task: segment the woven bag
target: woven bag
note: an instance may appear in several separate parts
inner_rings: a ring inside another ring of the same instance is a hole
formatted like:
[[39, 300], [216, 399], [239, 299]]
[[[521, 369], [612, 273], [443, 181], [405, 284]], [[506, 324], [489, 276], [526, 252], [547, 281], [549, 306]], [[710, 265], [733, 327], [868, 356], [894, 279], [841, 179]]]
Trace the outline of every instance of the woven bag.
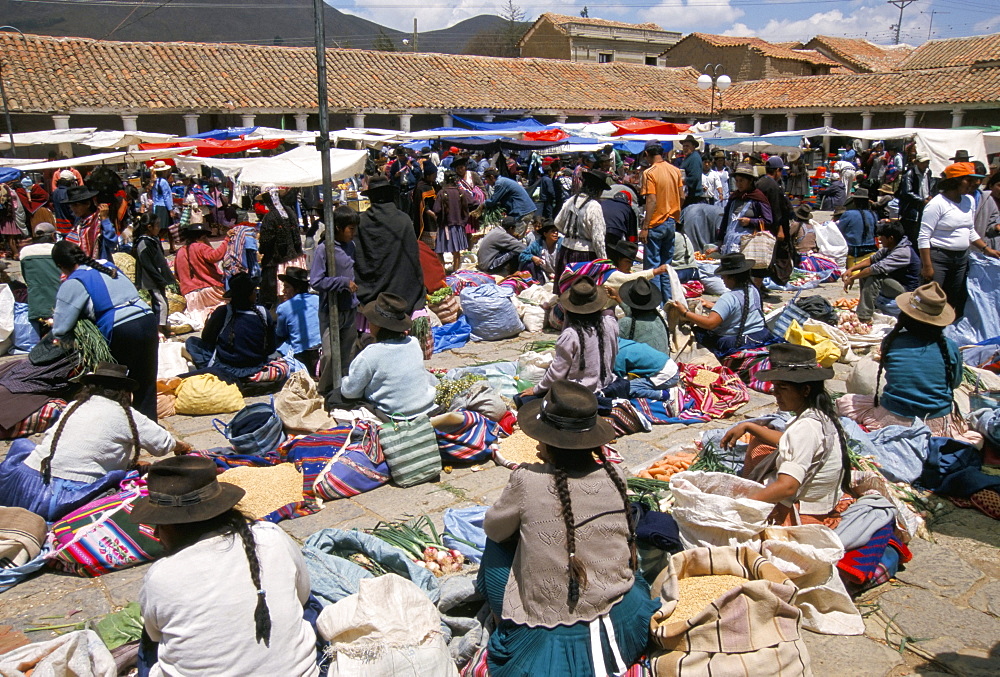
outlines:
[[420, 415], [412, 419], [392, 418], [381, 426], [379, 438], [393, 481], [401, 487], [409, 487], [430, 480], [439, 475], [442, 469], [441, 457], [436, 435], [427, 415]]
[[756, 269], [766, 268], [771, 265], [776, 239], [772, 234], [762, 229], [761, 231], [751, 234], [743, 235], [740, 239], [740, 252], [744, 254], [745, 258], [754, 260]]

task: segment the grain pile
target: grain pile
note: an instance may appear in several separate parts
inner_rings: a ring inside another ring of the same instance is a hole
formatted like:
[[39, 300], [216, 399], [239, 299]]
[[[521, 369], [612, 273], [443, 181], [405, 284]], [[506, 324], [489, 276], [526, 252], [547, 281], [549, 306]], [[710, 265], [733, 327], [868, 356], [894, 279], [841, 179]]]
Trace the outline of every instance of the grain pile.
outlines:
[[537, 449], [539, 442], [529, 437], [522, 431], [518, 429], [510, 436], [499, 441], [499, 454], [504, 460], [518, 465], [541, 462]]
[[666, 621], [671, 623], [690, 619], [728, 590], [742, 585], [748, 581], [743, 577], [731, 575], [706, 575], [678, 579], [678, 603], [674, 611]]
[[218, 477], [219, 481], [236, 485], [244, 489], [247, 493], [235, 507], [252, 519], [258, 519], [286, 505], [303, 500], [303, 477], [292, 463], [281, 463], [275, 466], [259, 467], [238, 467], [227, 470]]

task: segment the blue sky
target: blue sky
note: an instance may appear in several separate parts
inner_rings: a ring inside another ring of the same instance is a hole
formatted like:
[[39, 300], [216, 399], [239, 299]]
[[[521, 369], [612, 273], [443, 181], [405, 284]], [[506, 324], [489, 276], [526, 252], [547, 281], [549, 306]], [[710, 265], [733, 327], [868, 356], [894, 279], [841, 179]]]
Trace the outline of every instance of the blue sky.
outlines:
[[[878, 43], [891, 43], [900, 10], [882, 0], [612, 0], [598, 3], [575, 0], [564, 2], [515, 0], [531, 21], [545, 11], [576, 15], [587, 4], [591, 17], [633, 22], [653, 21], [665, 29], [687, 33], [694, 31], [756, 36], [773, 41], [804, 40], [818, 34], [865, 38]], [[929, 29], [938, 38], [1000, 32], [1000, 4], [995, 0], [918, 0], [905, 9], [901, 35], [903, 42], [916, 45], [927, 40]], [[340, 0], [330, 4], [337, 8], [401, 30], [412, 30], [413, 17], [417, 17], [421, 31], [438, 29], [479, 14], [499, 13], [507, 0], [428, 0], [418, 3], [411, 0]]]

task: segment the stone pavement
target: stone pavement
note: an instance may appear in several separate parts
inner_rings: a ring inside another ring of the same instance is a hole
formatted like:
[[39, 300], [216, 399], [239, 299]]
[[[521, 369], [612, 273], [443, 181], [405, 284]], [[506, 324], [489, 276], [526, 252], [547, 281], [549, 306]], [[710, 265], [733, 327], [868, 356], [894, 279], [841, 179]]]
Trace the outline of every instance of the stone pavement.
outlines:
[[[981, 676], [1000, 674], [1000, 532], [996, 522], [973, 510], [956, 509], [946, 501], [930, 525], [934, 542], [916, 540], [910, 544], [915, 557], [897, 579], [863, 596], [857, 602], [866, 619], [866, 635], [855, 637], [824, 636], [803, 631], [817, 677], [924, 675], [928, 677], [946, 674]], [[492, 503], [504, 488], [510, 471], [491, 463], [441, 474], [440, 481], [403, 490], [389, 485], [351, 499], [330, 502], [317, 514], [282, 523], [283, 529], [300, 542], [319, 529], [330, 527], [365, 529], [382, 520], [427, 513], [440, 527], [445, 508]], [[145, 567], [141, 566], [93, 580], [51, 573], [42, 574], [1, 595], [0, 623], [22, 629], [43, 617], [74, 613], [73, 620], [97, 617], [137, 599]], [[649, 433], [630, 436], [615, 444], [630, 468], [638, 469], [674, 445], [695, 440], [702, 430], [725, 426], [728, 421], [688, 426], [659, 426]], [[461, 349], [433, 356], [429, 366], [443, 368], [488, 361], [516, 359], [538, 335], [522, 334], [520, 338], [496, 343], [469, 344]], [[174, 416], [162, 423], [198, 449], [221, 445], [225, 440], [211, 426], [211, 417]], [[734, 416], [735, 421], [773, 411], [773, 398], [753, 392], [751, 401]], [[831, 389], [843, 391], [848, 367], [837, 364], [837, 379], [829, 384]], [[833, 298], [843, 294], [840, 285], [823, 286], [822, 295]], [[35, 641], [52, 637], [48, 631], [29, 634]]]

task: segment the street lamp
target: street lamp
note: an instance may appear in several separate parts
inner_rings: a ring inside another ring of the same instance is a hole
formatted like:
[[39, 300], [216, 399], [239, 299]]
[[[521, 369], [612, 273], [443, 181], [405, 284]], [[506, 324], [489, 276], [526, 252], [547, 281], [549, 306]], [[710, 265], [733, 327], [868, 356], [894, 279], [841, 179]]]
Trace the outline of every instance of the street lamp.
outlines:
[[[13, 136], [12, 125], [5, 88], [3, 81], [2, 64], [2, 59], [0, 59], [0, 98], [2, 102], [4, 110], [5, 120], [8, 132], [11, 157], [16, 157], [16, 153]], [[18, 32], [27, 44], [27, 39], [23, 32], [12, 26], [7, 25], [0, 26], [0, 30], [12, 30]]]
[[719, 90], [720, 107], [721, 109], [721, 102], [722, 92], [730, 87], [732, 82], [728, 75], [718, 73], [724, 67], [720, 64], [713, 65], [706, 64], [704, 73], [698, 77], [697, 84], [699, 88], [705, 90], [712, 89], [711, 108], [710, 116], [711, 118], [711, 124], [714, 128], [715, 122], [715, 91]]

